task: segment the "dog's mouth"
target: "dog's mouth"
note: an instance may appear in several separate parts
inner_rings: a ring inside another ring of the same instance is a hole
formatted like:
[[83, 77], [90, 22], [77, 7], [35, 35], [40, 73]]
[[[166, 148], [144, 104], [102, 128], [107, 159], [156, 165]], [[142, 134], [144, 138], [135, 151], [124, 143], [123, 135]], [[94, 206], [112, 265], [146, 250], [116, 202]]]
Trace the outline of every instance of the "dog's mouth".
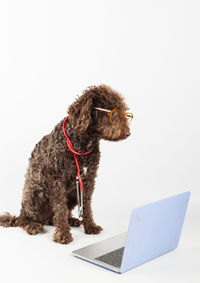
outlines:
[[105, 140], [110, 141], [121, 141], [126, 139], [130, 136], [130, 132], [128, 133], [127, 133], [123, 135], [121, 135], [117, 137], [107, 136], [105, 136], [101, 137]]
[[119, 141], [127, 139], [130, 135], [130, 128], [126, 125], [122, 125], [118, 126], [114, 125], [111, 126], [106, 124], [105, 127], [101, 127], [96, 129], [97, 132], [100, 138], [109, 141]]

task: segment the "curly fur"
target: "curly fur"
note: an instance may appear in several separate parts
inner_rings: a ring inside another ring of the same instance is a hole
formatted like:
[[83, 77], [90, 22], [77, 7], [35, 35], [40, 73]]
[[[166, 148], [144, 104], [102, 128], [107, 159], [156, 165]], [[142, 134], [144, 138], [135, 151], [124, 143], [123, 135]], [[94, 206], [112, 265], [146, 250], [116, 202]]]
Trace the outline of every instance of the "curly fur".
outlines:
[[[123, 140], [129, 136], [130, 132], [126, 119], [122, 119], [117, 125], [110, 124], [108, 113], [96, 110], [94, 107], [99, 107], [111, 110], [115, 108], [125, 111], [128, 109], [123, 97], [117, 92], [105, 85], [88, 87], [83, 93], [68, 109], [69, 119], [66, 125], [66, 131], [70, 139], [75, 150], [81, 152], [85, 152], [93, 148], [93, 151], [88, 155], [78, 157], [84, 189], [83, 194], [83, 200], [84, 212], [82, 221], [72, 217], [72, 211], [77, 204], [76, 188], [75, 184], [76, 172], [76, 168], [73, 155], [69, 150], [66, 144], [66, 140], [62, 130], [64, 119], [57, 124], [51, 133], [43, 137], [36, 145], [29, 159], [29, 165], [26, 173], [20, 214], [18, 217], [12, 216], [8, 213], [0, 216], [0, 225], [6, 227], [16, 226], [21, 227], [28, 233], [33, 235], [42, 231], [44, 224], [55, 226], [54, 241], [63, 244], [67, 244], [73, 240], [70, 230], [70, 226], [78, 226], [83, 225], [85, 233], [90, 234], [98, 234], [102, 229], [100, 226], [96, 225], [93, 219], [91, 204], [92, 196], [94, 189], [98, 166], [100, 158], [99, 143], [100, 139], [115, 141]], [[83, 170], [87, 167], [87, 173]]]

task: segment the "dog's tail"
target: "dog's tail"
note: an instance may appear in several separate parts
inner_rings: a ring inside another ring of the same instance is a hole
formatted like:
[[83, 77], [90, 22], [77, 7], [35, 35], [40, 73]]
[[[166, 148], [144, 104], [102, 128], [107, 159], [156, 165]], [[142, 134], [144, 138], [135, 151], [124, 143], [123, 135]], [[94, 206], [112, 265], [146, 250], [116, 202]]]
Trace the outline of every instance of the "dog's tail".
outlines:
[[8, 212], [4, 213], [6, 214], [0, 215], [0, 226], [7, 227], [17, 227], [18, 225], [17, 226], [17, 221], [18, 217], [14, 216], [11, 216]]

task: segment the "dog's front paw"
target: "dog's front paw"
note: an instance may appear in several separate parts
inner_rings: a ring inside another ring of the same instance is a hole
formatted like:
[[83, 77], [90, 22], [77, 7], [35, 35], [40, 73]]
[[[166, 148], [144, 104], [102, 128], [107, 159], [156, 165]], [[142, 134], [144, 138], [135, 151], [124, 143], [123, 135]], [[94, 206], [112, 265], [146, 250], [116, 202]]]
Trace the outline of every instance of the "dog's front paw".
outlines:
[[29, 222], [31, 223], [28, 223], [25, 227], [24, 225], [24, 229], [27, 233], [31, 235], [35, 235], [43, 231], [43, 225], [39, 223]]
[[79, 227], [81, 225], [81, 221], [78, 219], [73, 217], [69, 217], [71, 218], [68, 218], [69, 225], [72, 227]]
[[54, 234], [53, 240], [58, 243], [63, 244], [67, 244], [73, 241], [73, 239], [71, 233], [68, 231], [67, 231], [60, 229], [57, 228]]
[[103, 229], [102, 227], [95, 224], [91, 224], [87, 226], [84, 226], [85, 233], [88, 234], [99, 234]]

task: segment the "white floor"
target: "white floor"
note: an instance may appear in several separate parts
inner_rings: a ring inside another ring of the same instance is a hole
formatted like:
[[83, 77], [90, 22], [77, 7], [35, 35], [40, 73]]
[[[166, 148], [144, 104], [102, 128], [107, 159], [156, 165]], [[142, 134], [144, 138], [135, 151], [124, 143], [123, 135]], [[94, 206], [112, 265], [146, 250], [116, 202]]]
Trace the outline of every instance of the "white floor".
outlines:
[[97, 224], [104, 226], [104, 231], [99, 235], [85, 235], [82, 227], [72, 229], [74, 241], [68, 245], [55, 244], [52, 240], [54, 228], [45, 226], [45, 233], [34, 236], [27, 235], [24, 231], [19, 228], [0, 228], [0, 282], [7, 283], [15, 282], [26, 283], [54, 282], [58, 283], [71, 282], [105, 282], [101, 280], [106, 279], [106, 282], [117, 282], [122, 279], [125, 282], [160, 282], [164, 283], [179, 282], [183, 283], [188, 282], [192, 283], [200, 282], [200, 226], [199, 215], [190, 213], [187, 216], [185, 221], [179, 246], [176, 250], [142, 265], [123, 274], [118, 274], [76, 258], [70, 254], [73, 250], [96, 242], [114, 235], [120, 232], [124, 232], [125, 224], [120, 213], [107, 219], [99, 215]]

